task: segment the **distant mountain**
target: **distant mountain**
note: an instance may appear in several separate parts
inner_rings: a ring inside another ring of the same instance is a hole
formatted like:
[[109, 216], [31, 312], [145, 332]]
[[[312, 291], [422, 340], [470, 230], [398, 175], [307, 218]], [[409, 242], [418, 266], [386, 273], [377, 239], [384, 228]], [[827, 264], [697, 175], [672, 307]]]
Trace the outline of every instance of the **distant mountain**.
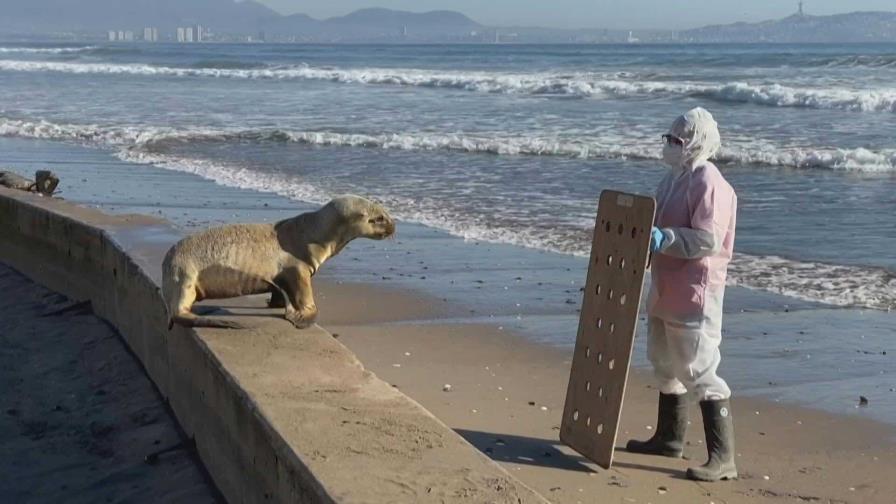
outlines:
[[84, 33], [93, 32], [99, 37], [108, 30], [130, 30], [140, 33], [143, 27], [153, 26], [169, 34], [179, 26], [200, 24], [218, 34], [256, 35], [260, 32], [277, 37], [293, 37], [326, 41], [362, 41], [408, 39], [425, 40], [468, 35], [470, 31], [481, 29], [481, 25], [461, 13], [449, 11], [437, 11], [416, 13], [376, 8], [358, 10], [347, 15], [323, 20], [318, 20], [303, 14], [284, 16], [256, 1], [207, 0], [2, 0], [0, 10], [0, 32], [20, 34]]
[[453, 11], [442, 10], [419, 13], [392, 10], [381, 8], [368, 8], [355, 11], [345, 16], [329, 18], [324, 22], [331, 25], [348, 25], [383, 28], [388, 29], [411, 25], [427, 29], [448, 29], [455, 30], [474, 29], [480, 26], [479, 24], [463, 14]]
[[758, 42], [797, 43], [890, 42], [896, 41], [896, 12], [856, 12], [852, 13], [826, 16], [794, 15], [783, 19], [754, 23], [738, 23], [726, 25], [711, 26], [679, 32], [678, 40], [685, 42], [716, 43], [754, 43]]
[[449, 37], [462, 37], [483, 27], [479, 24], [461, 13], [450, 11], [435, 11], [416, 13], [378, 8], [360, 9], [344, 16], [318, 20], [302, 14], [282, 17], [267, 24], [265, 31], [267, 35], [284, 36], [312, 37], [319, 40], [340, 40], [345, 41], [366, 40], [431, 40]]
[[255, 40], [260, 34], [268, 41], [321, 42], [384, 42], [573, 43], [678, 42], [713, 43], [798, 42], [896, 42], [896, 12], [864, 12], [827, 16], [794, 15], [780, 20], [712, 26], [678, 32], [663, 30], [583, 29], [569, 30], [534, 27], [486, 27], [458, 12], [444, 10], [418, 13], [377, 8], [362, 9], [346, 15], [319, 20], [303, 14], [285, 16], [253, 0], [0, 0], [0, 34], [28, 37], [57, 36], [102, 39], [107, 30], [131, 30], [139, 38], [144, 27], [158, 27], [161, 40], [171, 40], [176, 27], [200, 24], [215, 34], [214, 39], [224, 41]]

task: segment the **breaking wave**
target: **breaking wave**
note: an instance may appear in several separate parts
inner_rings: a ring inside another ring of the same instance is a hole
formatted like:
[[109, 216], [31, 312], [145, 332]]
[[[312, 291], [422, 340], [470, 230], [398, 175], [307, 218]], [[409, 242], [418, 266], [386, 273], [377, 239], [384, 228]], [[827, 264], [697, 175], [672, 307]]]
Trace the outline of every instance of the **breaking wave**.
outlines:
[[39, 54], [54, 54], [77, 53], [91, 51], [97, 49], [99, 46], [67, 47], [20, 47], [13, 46], [9, 47], [0, 47], [0, 54], [5, 53]]
[[[729, 284], [773, 292], [809, 301], [844, 307], [863, 307], [888, 311], [896, 306], [896, 276], [884, 269], [855, 266], [832, 265], [794, 261], [778, 257], [736, 254], [729, 268]], [[589, 255], [590, 239], [581, 239], [585, 234], [565, 234], [558, 230], [516, 225], [511, 228], [489, 225], [467, 215], [456, 215], [431, 201], [409, 200], [399, 197], [379, 196], [397, 218], [440, 229], [463, 239], [508, 244], [584, 257]], [[330, 198], [328, 192], [298, 178], [282, 174], [265, 173], [239, 166], [199, 159], [148, 153], [137, 150], [121, 150], [118, 157], [129, 162], [151, 164], [167, 169], [194, 174], [226, 186], [272, 193], [298, 200], [321, 204]]]
[[843, 55], [845, 56], [832, 57], [818, 62], [819, 65], [831, 68], [856, 68], [860, 67], [875, 68], [896, 68], [896, 56], [892, 55]]
[[529, 73], [523, 74], [488, 72], [445, 72], [415, 69], [392, 69], [378, 68], [356, 69], [318, 68], [305, 65], [293, 66], [273, 66], [262, 68], [202, 67], [176, 67], [133, 64], [86, 63], [0, 60], [0, 71], [37, 72], [60, 72], [76, 74], [94, 74], [251, 79], [310, 79], [352, 84], [371, 84], [453, 89], [479, 92], [552, 96], [595, 97], [693, 96], [724, 102], [744, 103], [776, 107], [794, 107], [872, 112], [896, 112], [896, 88], [868, 89], [791, 87], [779, 84], [754, 84], [743, 82], [714, 84], [649, 80], [637, 80], [637, 76], [625, 78], [620, 74], [586, 74]]
[[855, 306], [886, 310], [896, 309], [896, 275], [886, 269], [795, 261], [775, 256], [754, 256], [736, 253], [729, 267], [729, 284], [743, 286], [777, 293], [801, 299], [839, 306]]
[[[347, 133], [324, 131], [292, 131], [276, 129], [229, 130], [156, 128], [140, 127], [104, 127], [93, 125], [68, 125], [42, 121], [28, 121], [0, 117], [0, 136], [67, 140], [131, 148], [162, 147], [170, 143], [250, 141], [292, 142], [312, 145], [375, 148], [414, 151], [430, 151], [441, 150], [500, 155], [556, 156], [595, 159], [660, 159], [659, 150], [649, 138], [631, 138], [605, 143], [593, 137], [509, 136], [505, 134], [397, 133]], [[789, 168], [822, 169], [875, 173], [896, 173], [896, 149], [871, 150], [867, 149], [806, 148], [779, 146], [763, 146], [755, 142], [743, 142], [759, 148], [752, 150], [734, 144], [723, 150], [717, 158], [717, 163], [735, 165], [763, 165]]]
[[[444, 149], [502, 154], [558, 155], [596, 157], [653, 157], [653, 151], [641, 150], [633, 146], [605, 146], [580, 140], [563, 142], [551, 139], [422, 134], [350, 134], [330, 132], [292, 132], [280, 130], [180, 130], [166, 128], [101, 127], [92, 125], [64, 125], [43, 121], [31, 122], [0, 117], [0, 135], [75, 141], [115, 148], [120, 159], [194, 174], [227, 186], [273, 193], [298, 200], [320, 203], [329, 199], [328, 191], [289, 174], [267, 173], [240, 165], [166, 153], [166, 148], [178, 143], [246, 141], [297, 142], [318, 145], [336, 145], [417, 150]], [[730, 267], [730, 283], [838, 306], [857, 306], [881, 309], [896, 308], [896, 277], [886, 269], [801, 262], [775, 257], [737, 254]], [[411, 200], [386, 195], [380, 197], [400, 218], [434, 227], [466, 239], [510, 244], [586, 257], [590, 242], [583, 232], [526, 225], [503, 226], [467, 215], [454, 215], [437, 201]], [[886, 154], [843, 150], [839, 156], [810, 153], [781, 155], [779, 162], [826, 164], [826, 168], [840, 166], [845, 170], [852, 163], [886, 164], [892, 172], [896, 163], [896, 151]], [[767, 162], [768, 150], [753, 153], [725, 154], [743, 162]]]

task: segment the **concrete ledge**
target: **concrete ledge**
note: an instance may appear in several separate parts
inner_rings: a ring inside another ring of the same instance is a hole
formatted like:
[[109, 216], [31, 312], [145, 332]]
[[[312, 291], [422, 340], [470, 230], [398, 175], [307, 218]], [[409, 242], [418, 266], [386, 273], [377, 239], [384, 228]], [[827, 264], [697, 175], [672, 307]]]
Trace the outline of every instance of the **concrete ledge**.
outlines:
[[[250, 328], [242, 331], [167, 329], [167, 318], [158, 286], [158, 268], [164, 251], [177, 234], [162, 221], [142, 216], [113, 216], [60, 201], [0, 188], [0, 259], [39, 282], [74, 299], [91, 301], [94, 311], [118, 329], [169, 403], [185, 431], [195, 438], [199, 454], [223, 494], [231, 502], [545, 502], [415, 402], [367, 371], [351, 352], [321, 328], [297, 332], [289, 323], [260, 308], [233, 307], [234, 316]], [[146, 226], [161, 231], [162, 239], [139, 241]]]

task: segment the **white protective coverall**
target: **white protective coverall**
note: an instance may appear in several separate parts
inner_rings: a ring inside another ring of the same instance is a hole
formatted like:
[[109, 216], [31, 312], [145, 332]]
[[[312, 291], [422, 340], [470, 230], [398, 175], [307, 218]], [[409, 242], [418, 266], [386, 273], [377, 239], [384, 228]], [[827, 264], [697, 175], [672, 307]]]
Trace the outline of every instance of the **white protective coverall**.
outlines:
[[655, 225], [665, 237], [659, 251], [654, 253], [651, 268], [652, 283], [648, 298], [648, 358], [652, 363], [663, 394], [683, 394], [690, 391], [699, 401], [727, 399], [731, 393], [725, 381], [716, 374], [719, 363], [724, 292], [728, 264], [732, 256], [735, 233], [737, 197], [734, 191], [715, 166], [707, 160], [719, 151], [721, 144], [717, 124], [709, 112], [701, 108], [696, 108], [675, 120], [668, 134], [683, 140], [683, 148], [669, 142], [664, 148], [664, 158], [671, 170], [662, 180], [656, 193], [657, 207]]

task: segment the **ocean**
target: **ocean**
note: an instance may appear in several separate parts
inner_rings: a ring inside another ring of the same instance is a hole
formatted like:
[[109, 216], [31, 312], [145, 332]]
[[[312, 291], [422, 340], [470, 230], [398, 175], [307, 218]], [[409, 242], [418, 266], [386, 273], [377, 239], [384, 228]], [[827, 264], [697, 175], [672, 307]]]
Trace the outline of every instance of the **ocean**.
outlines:
[[[861, 392], [880, 406], [871, 416], [886, 420], [896, 411], [891, 379], [896, 285], [896, 45], [474, 45], [388, 46], [249, 44], [0, 44], [0, 166], [33, 169], [47, 166], [61, 173], [64, 197], [100, 206], [162, 213], [186, 228], [223, 219], [251, 220], [324, 202], [336, 194], [350, 192], [381, 200], [403, 223], [390, 253], [426, 255], [427, 267], [406, 262], [370, 277], [362, 254], [378, 245], [354, 244], [340, 267], [348, 280], [396, 281], [484, 311], [493, 305], [489, 320], [523, 332], [543, 343], [569, 345], [574, 341], [577, 306], [599, 193], [606, 188], [651, 195], [667, 169], [660, 163], [661, 137], [676, 116], [697, 105], [710, 109], [720, 126], [724, 146], [716, 162], [739, 195], [738, 233], [729, 276], [724, 373], [740, 390], [843, 412]], [[177, 208], [200, 190], [203, 204]], [[198, 187], [187, 176], [215, 182]], [[643, 348], [636, 351], [636, 363], [644, 365]], [[240, 199], [235, 190], [256, 191]]]
[[724, 45], [516, 46], [512, 45], [364, 46], [173, 44], [82, 45], [0, 43], [0, 135], [75, 142], [115, 152], [122, 160], [195, 173], [223, 184], [272, 192], [317, 204], [338, 193], [352, 192], [380, 199], [402, 220], [421, 223], [469, 238], [587, 256], [596, 198], [606, 187], [651, 195], [662, 174], [660, 136], [677, 115], [698, 104], [711, 110], [721, 127], [724, 147], [717, 162], [740, 196], [737, 253], [731, 272], [731, 283], [836, 305], [887, 309], [896, 305], [896, 76], [896, 45]]

